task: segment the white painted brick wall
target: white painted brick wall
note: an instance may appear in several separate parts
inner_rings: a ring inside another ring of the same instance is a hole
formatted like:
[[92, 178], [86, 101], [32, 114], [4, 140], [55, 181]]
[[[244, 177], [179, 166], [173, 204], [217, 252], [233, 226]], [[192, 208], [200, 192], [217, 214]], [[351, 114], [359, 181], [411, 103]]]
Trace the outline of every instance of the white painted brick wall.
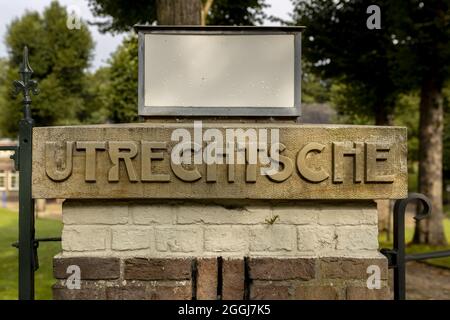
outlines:
[[336, 207], [324, 208], [318, 212], [318, 223], [321, 225], [333, 225], [337, 226], [342, 225], [361, 225], [365, 224], [376, 225], [378, 221], [377, 216], [377, 212], [376, 208], [372, 209], [363, 209], [355, 205], [356, 206], [348, 206]]
[[208, 252], [213, 252], [217, 253], [224, 252], [237, 252], [246, 253], [248, 252], [249, 236], [248, 228], [241, 226], [237, 225], [215, 226], [210, 225], [204, 229], [204, 250]]
[[222, 206], [216, 205], [211, 205], [205, 208], [205, 205], [185, 205], [187, 206], [180, 207], [176, 209], [177, 219], [177, 224], [196, 224], [200, 223], [209, 224], [225, 224], [229, 225], [244, 224], [257, 224], [264, 223], [266, 219], [271, 217], [271, 207], [261, 208], [252, 212], [247, 208], [232, 208], [228, 209]]
[[196, 225], [192, 226], [171, 226], [157, 227], [155, 232], [156, 246], [156, 251], [167, 252], [182, 252], [186, 253], [197, 252], [201, 252], [203, 245], [203, 231], [201, 227]]
[[267, 225], [255, 226], [250, 229], [250, 251], [259, 252], [270, 251], [268, 252], [287, 251], [291, 251], [295, 249], [296, 231], [295, 226], [283, 225], [275, 225]]
[[63, 205], [63, 221], [64, 225], [69, 225], [73, 224], [78, 225], [87, 225], [104, 224], [111, 225], [124, 224], [128, 223], [128, 207], [126, 204], [122, 203], [113, 204], [104, 202], [100, 202], [99, 205], [84, 205], [84, 204], [71, 201], [65, 201]]
[[153, 203], [149, 202], [138, 203], [78, 201], [65, 201], [63, 208], [63, 255], [106, 255], [123, 256], [140, 255], [156, 257], [195, 256], [281, 256], [365, 256], [377, 253], [378, 245], [377, 212], [375, 203], [367, 202], [339, 203], [335, 204], [304, 202], [289, 202], [282, 204], [272, 204], [264, 202], [260, 204], [249, 203], [238, 206], [182, 202]]
[[336, 249], [341, 250], [357, 250], [361, 249], [370, 250], [378, 250], [378, 229], [376, 225], [373, 226], [341, 226], [336, 228], [337, 242]]
[[304, 252], [314, 252], [312, 253], [328, 252], [334, 250], [336, 247], [336, 234], [334, 226], [303, 225], [305, 226], [297, 226], [297, 246], [299, 251]]
[[112, 227], [112, 250], [130, 250], [149, 249], [153, 242], [153, 230], [148, 227], [121, 226], [119, 227]]
[[144, 205], [130, 205], [129, 209], [132, 219], [133, 223], [138, 225], [142, 225], [157, 224], [155, 225], [167, 224], [171, 225], [175, 222], [176, 216], [174, 211], [174, 207], [170, 205], [165, 205], [157, 204], [155, 205], [146, 206]]
[[90, 226], [81, 225], [77, 226], [64, 226], [62, 234], [62, 247], [63, 251], [89, 251], [104, 250], [108, 249], [108, 245], [110, 241], [111, 236], [109, 227], [95, 226]]

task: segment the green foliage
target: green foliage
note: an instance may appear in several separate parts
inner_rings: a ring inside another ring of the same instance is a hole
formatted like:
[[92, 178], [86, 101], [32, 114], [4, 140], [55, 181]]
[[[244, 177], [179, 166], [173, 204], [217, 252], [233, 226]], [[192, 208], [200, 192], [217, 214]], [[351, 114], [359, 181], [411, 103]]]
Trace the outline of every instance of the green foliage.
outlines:
[[[350, 118], [358, 116], [375, 118], [379, 124], [388, 123], [388, 115], [392, 113], [399, 88], [394, 80], [392, 54], [395, 47], [390, 36], [389, 24], [385, 22], [382, 30], [369, 30], [366, 26], [366, 8], [373, 3], [368, 0], [333, 1], [313, 0], [309, 1], [293, 0], [294, 8], [293, 23], [307, 26], [304, 36], [303, 54], [311, 65], [311, 70], [324, 79], [332, 78], [338, 80], [341, 85], [338, 89], [340, 103], [344, 104], [340, 113], [351, 111]], [[377, 1], [384, 18], [390, 10], [390, 0]]]
[[112, 56], [109, 63], [110, 64], [109, 71], [110, 83], [106, 90], [109, 109], [109, 119], [113, 122], [130, 122], [138, 120], [137, 112], [138, 58], [138, 45], [136, 36], [129, 36], [122, 44]]
[[[0, 112], [4, 107], [6, 103], [5, 94], [6, 96], [6, 84], [7, 78], [6, 76], [8, 68], [7, 67], [7, 60], [5, 59], [0, 59]], [[0, 126], [0, 137], [3, 136], [2, 132], [2, 128]]]
[[268, 7], [265, 0], [214, 0], [213, 4], [207, 17], [207, 25], [255, 25], [262, 24], [267, 17], [264, 13], [263, 10]]
[[95, 23], [99, 27], [101, 32], [127, 31], [131, 30], [132, 26], [136, 24], [153, 24], [156, 20], [156, 0], [134, 0], [131, 5], [129, 0], [89, 0], [89, 4], [92, 10], [94, 15], [103, 18], [103, 20]]
[[[130, 1], [124, 0], [89, 0], [89, 4], [95, 16], [103, 18], [102, 20], [94, 23], [99, 26], [102, 32], [115, 32], [130, 31], [133, 25], [138, 24], [152, 24], [157, 22], [156, 0], [135, 0], [131, 6]], [[207, 19], [207, 24], [216, 25], [247, 25], [262, 24], [265, 17], [263, 10], [266, 6], [265, 0], [214, 0], [209, 12]], [[207, 0], [202, 0], [204, 4]]]
[[331, 86], [330, 81], [326, 81], [322, 80], [312, 73], [307, 72], [303, 72], [302, 85], [302, 103], [324, 103], [330, 101], [330, 88]]
[[360, 98], [361, 91], [362, 89], [356, 85], [347, 84], [343, 82], [335, 81], [332, 85], [330, 91], [330, 99], [331, 103], [337, 112], [339, 121], [339, 123], [365, 125], [370, 124], [374, 124], [374, 118], [370, 107], [365, 104]]
[[424, 83], [424, 79], [432, 77], [432, 80], [437, 87], [442, 87], [445, 81], [450, 75], [450, 21], [449, 17], [450, 7], [450, 0], [431, 0], [427, 1], [413, 0], [402, 0], [400, 1], [392, 1], [392, 17], [391, 21], [394, 31], [392, 36], [398, 44], [396, 47], [397, 62], [396, 67], [398, 69], [396, 81], [403, 84], [403, 86], [411, 88], [420, 88]]
[[11, 91], [12, 81], [19, 78], [18, 69], [22, 60], [23, 48], [26, 44], [29, 48], [30, 63], [34, 71], [33, 79], [37, 80], [40, 94], [33, 97], [32, 115], [38, 125], [62, 125], [79, 123], [84, 119], [78, 117], [85, 104], [84, 93], [86, 86], [86, 78], [85, 73], [90, 61], [94, 44], [86, 25], [82, 24], [80, 29], [69, 30], [66, 25], [67, 17], [66, 9], [53, 1], [44, 11], [42, 15], [36, 12], [27, 12], [20, 18], [14, 20], [8, 27], [6, 39], [9, 55], [6, 77], [4, 81], [2, 98], [4, 102], [0, 107], [3, 116], [0, 120], [0, 126], [4, 135], [13, 136], [17, 130], [17, 122], [21, 117], [21, 96], [13, 97]]
[[86, 80], [84, 84], [83, 93], [84, 105], [78, 109], [77, 118], [83, 123], [97, 123], [99, 124], [104, 123], [109, 120], [109, 107], [110, 75], [110, 71], [108, 67], [101, 67], [93, 73], [86, 73]]
[[397, 100], [396, 107], [394, 124], [400, 126], [407, 127], [408, 131], [408, 160], [410, 165], [415, 162], [419, 161], [419, 116], [420, 118], [419, 107], [420, 98], [418, 92], [413, 92], [408, 94], [401, 94]]

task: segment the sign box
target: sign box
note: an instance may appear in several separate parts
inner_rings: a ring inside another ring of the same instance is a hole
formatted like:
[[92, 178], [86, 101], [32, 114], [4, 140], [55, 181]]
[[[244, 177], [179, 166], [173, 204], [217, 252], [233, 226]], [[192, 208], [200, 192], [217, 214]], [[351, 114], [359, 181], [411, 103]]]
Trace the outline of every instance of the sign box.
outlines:
[[212, 26], [208, 27], [188, 26], [135, 26], [139, 36], [139, 115], [144, 116], [250, 116], [281, 117], [285, 116], [296, 117], [300, 115], [301, 93], [301, 31], [304, 27], [232, 27]]

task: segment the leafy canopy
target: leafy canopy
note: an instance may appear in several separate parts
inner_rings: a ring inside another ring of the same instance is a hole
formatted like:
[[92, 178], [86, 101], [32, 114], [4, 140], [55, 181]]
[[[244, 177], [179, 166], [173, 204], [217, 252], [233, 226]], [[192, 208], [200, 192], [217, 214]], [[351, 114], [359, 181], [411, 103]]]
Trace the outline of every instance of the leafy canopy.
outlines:
[[37, 80], [40, 94], [33, 97], [32, 115], [38, 125], [60, 125], [78, 123], [86, 120], [84, 107], [87, 100], [85, 90], [87, 86], [85, 73], [90, 61], [94, 44], [87, 26], [83, 23], [80, 29], [69, 30], [66, 25], [67, 19], [66, 9], [54, 1], [41, 14], [37, 12], [26, 12], [23, 16], [12, 21], [7, 28], [6, 40], [9, 56], [7, 63], [5, 80], [3, 80], [4, 88], [0, 93], [4, 102], [0, 107], [2, 114], [0, 121], [0, 126], [4, 135], [14, 135], [17, 130], [17, 122], [21, 117], [21, 96], [13, 97], [10, 88], [13, 81], [19, 78], [18, 69], [22, 60], [23, 48], [26, 44], [29, 49], [29, 58], [30, 64], [34, 71], [33, 79]]
[[[157, 0], [134, 0], [131, 5], [129, 0], [89, 0], [89, 5], [95, 16], [102, 19], [93, 23], [98, 26], [102, 32], [117, 32], [130, 31], [133, 25], [138, 24], [152, 24], [157, 23]], [[207, 16], [206, 23], [212, 25], [249, 25], [262, 24], [265, 17], [263, 9], [267, 7], [266, 0], [213, 0]], [[204, 6], [208, 0], [202, 0]]]

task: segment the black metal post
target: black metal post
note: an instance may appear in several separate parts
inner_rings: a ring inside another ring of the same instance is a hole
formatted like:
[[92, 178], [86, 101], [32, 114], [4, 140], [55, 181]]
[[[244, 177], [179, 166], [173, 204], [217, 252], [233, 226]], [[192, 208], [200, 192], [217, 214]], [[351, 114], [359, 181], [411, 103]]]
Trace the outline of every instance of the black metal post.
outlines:
[[25, 46], [23, 61], [19, 73], [22, 79], [18, 81], [14, 81], [15, 91], [16, 95], [21, 92], [23, 95], [23, 117], [19, 124], [19, 139], [18, 158], [16, 152], [16, 165], [19, 169], [19, 269], [19, 300], [30, 300], [34, 299], [34, 275], [35, 265], [34, 256], [35, 230], [34, 201], [32, 195], [32, 133], [34, 122], [31, 116], [31, 100], [30, 93], [37, 94], [37, 83], [30, 78], [33, 72], [28, 61], [28, 48]]
[[396, 201], [394, 208], [394, 241], [393, 246], [397, 252], [396, 259], [396, 265], [394, 268], [394, 300], [405, 300], [406, 281], [405, 268], [405, 213], [403, 210], [399, 210], [401, 206], [403, 200], [398, 200], [400, 201]]
[[32, 161], [31, 157], [32, 153], [32, 133], [33, 123], [32, 119], [22, 119], [19, 124], [20, 139], [19, 146], [20, 169], [19, 180], [19, 300], [30, 300], [34, 299], [34, 240], [35, 230], [34, 201], [31, 194], [31, 183]]
[[411, 259], [411, 256], [406, 256], [405, 251], [405, 217], [407, 206], [410, 202], [417, 201], [422, 207], [421, 212], [416, 211], [415, 220], [420, 220], [430, 215], [432, 210], [431, 203], [427, 197], [422, 194], [416, 193], [410, 193], [406, 199], [401, 199], [396, 201], [394, 207], [394, 241], [392, 249], [382, 249], [381, 252], [388, 258], [389, 268], [394, 268], [394, 300], [405, 300], [406, 296], [406, 268], [405, 263]]
[[406, 262], [433, 259], [441, 258], [450, 256], [450, 250], [444, 250], [442, 251], [436, 251], [432, 252], [415, 254], [407, 255], [405, 257]]

